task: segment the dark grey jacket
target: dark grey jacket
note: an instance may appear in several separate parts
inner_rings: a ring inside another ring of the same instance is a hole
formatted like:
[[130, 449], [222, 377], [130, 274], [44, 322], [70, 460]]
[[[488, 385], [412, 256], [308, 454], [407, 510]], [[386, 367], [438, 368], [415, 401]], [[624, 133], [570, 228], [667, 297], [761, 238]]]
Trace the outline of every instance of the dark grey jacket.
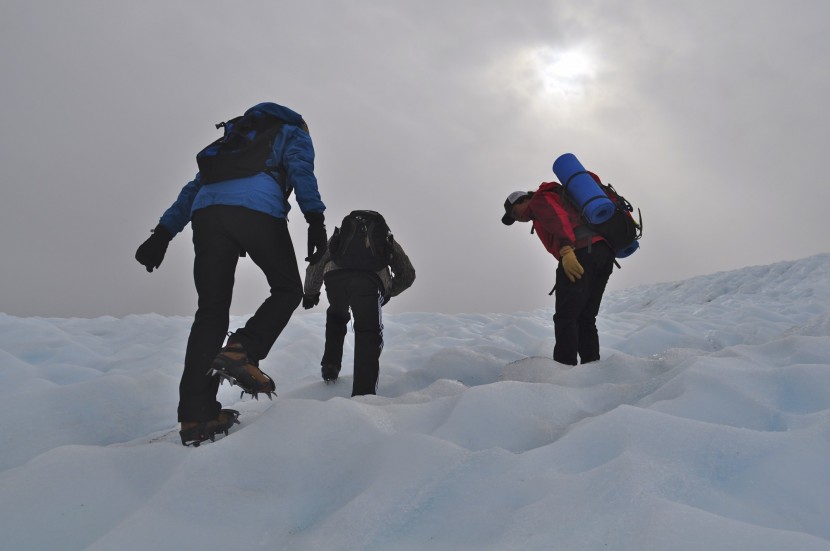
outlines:
[[[376, 273], [382, 285], [382, 290], [385, 297], [390, 298], [396, 296], [411, 286], [415, 279], [415, 270], [400, 244], [395, 240], [393, 244], [393, 256], [390, 265]], [[331, 257], [330, 249], [331, 241], [329, 247], [319, 262], [307, 266], [304, 288], [304, 295], [315, 295], [320, 293], [326, 274], [341, 269]]]

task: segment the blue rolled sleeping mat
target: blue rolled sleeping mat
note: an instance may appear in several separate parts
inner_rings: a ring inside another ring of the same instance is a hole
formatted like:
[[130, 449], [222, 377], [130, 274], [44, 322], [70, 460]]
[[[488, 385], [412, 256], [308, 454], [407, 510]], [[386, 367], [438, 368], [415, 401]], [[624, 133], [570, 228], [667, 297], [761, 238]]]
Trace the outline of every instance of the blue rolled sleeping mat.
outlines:
[[567, 153], [557, 158], [553, 164], [553, 171], [584, 217], [592, 224], [600, 224], [611, 218], [615, 210], [614, 204], [573, 154]]

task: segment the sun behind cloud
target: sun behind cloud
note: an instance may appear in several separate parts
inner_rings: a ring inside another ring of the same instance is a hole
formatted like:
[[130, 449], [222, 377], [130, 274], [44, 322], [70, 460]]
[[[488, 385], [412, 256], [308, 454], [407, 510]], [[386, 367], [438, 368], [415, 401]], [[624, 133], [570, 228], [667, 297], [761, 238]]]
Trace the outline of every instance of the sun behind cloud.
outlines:
[[593, 59], [585, 52], [578, 50], [557, 51], [550, 48], [540, 48], [530, 53], [530, 60], [541, 87], [540, 94], [559, 97], [566, 99], [576, 99], [586, 96], [586, 85], [596, 76], [596, 68]]
[[591, 85], [597, 77], [597, 62], [587, 49], [578, 47], [566, 49], [548, 46], [539, 46], [523, 49], [497, 62], [495, 74], [508, 87], [525, 99], [544, 104], [549, 103], [561, 104], [565, 102], [571, 106], [589, 98]]

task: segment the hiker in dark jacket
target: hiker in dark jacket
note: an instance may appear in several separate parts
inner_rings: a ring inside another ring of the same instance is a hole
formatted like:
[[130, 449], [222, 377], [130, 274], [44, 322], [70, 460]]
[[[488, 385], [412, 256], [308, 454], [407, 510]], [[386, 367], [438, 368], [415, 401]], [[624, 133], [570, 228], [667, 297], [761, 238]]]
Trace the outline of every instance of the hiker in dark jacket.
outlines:
[[[293, 188], [297, 202], [308, 223], [308, 261], [313, 264], [322, 257], [327, 241], [324, 219], [325, 206], [320, 197], [314, 170], [314, 148], [305, 122], [297, 112], [273, 103], [261, 103], [245, 112], [272, 115], [284, 121], [273, 141], [266, 167], [281, 167], [281, 171], [262, 171], [252, 175], [203, 184], [201, 171], [182, 189], [176, 201], [163, 215], [150, 237], [137, 249], [136, 258], [150, 272], [161, 265], [170, 240], [191, 221], [195, 251], [194, 277], [198, 298], [198, 307], [188, 340], [179, 392], [178, 418], [183, 445], [196, 445], [220, 432], [226, 432], [237, 420], [238, 412], [222, 409], [216, 398], [221, 375], [255, 397], [260, 393], [270, 394], [276, 389], [273, 380], [260, 370], [259, 363], [268, 353], [302, 299], [302, 282], [286, 220], [290, 208], [283, 187]], [[237, 261], [246, 254], [263, 271], [270, 286], [270, 295], [243, 327], [236, 330], [222, 347], [229, 327], [229, 315]]]
[[[615, 258], [614, 252], [604, 239], [583, 223], [579, 212], [563, 197], [561, 185], [556, 182], [542, 183], [536, 192], [517, 191], [510, 194], [504, 204], [505, 213], [501, 221], [508, 226], [516, 221], [532, 223], [533, 229], [545, 247], [559, 262], [556, 272], [554, 325], [555, 335], [554, 360], [565, 365], [577, 365], [577, 357], [583, 364], [600, 359], [599, 339], [596, 324], [596, 319], [607, 282], [613, 269]], [[598, 183], [599, 177], [590, 173]]]
[[411, 286], [415, 278], [415, 271], [408, 257], [397, 240], [391, 239], [393, 247], [390, 264], [377, 272], [365, 270], [343, 268], [332, 258], [331, 241], [321, 261], [307, 267], [304, 290], [303, 305], [306, 310], [318, 304], [322, 285], [325, 281], [328, 304], [326, 320], [325, 346], [321, 364], [322, 379], [328, 383], [336, 381], [340, 372], [345, 338], [351, 311], [354, 316], [354, 375], [352, 396], [376, 394], [379, 375], [379, 358], [384, 345], [383, 338], [382, 306]]

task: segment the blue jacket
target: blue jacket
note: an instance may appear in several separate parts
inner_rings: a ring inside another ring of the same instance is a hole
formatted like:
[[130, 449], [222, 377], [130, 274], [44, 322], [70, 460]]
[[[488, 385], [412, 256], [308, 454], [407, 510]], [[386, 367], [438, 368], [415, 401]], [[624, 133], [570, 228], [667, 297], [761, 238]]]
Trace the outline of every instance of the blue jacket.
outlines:
[[[279, 186], [271, 175], [264, 172], [252, 176], [224, 181], [202, 186], [199, 174], [182, 189], [173, 205], [161, 216], [160, 223], [174, 236], [188, 224], [194, 211], [213, 205], [241, 206], [268, 214], [277, 218], [286, 218], [290, 207]], [[325, 206], [320, 197], [314, 172], [314, 150], [312, 142], [301, 116], [289, 108], [272, 103], [260, 103], [249, 110], [258, 109], [274, 115], [285, 121], [274, 141], [272, 156], [267, 163], [276, 167], [282, 160], [289, 182], [293, 187], [297, 203], [304, 214], [312, 212], [324, 212]]]

